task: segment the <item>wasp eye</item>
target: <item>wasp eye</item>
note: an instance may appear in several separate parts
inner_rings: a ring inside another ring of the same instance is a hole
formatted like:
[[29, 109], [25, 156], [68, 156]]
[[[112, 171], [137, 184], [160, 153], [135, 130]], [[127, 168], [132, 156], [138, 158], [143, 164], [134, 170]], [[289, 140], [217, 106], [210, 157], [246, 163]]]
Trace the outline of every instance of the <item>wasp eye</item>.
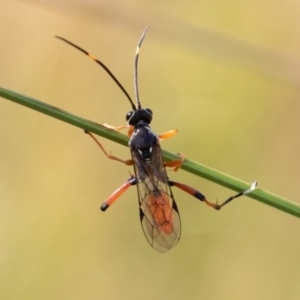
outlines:
[[148, 108], [144, 109], [152, 116], [153, 114], [152, 110]]
[[127, 113], [126, 116], [126, 121], [128, 121], [132, 116], [134, 112], [132, 111], [131, 111]]

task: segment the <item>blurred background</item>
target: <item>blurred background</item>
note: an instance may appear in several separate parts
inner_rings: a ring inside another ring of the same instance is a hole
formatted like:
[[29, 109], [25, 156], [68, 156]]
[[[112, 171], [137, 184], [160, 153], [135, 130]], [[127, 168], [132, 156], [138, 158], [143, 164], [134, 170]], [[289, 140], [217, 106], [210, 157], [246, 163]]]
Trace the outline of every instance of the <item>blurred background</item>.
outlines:
[[[241, 1], [100, 1], [29, 1], [1, 1], [0, 20], [0, 86], [40, 100], [96, 122], [123, 126], [130, 104], [118, 87], [100, 67], [77, 51], [54, 37], [60, 35], [85, 48], [104, 62], [133, 96], [133, 61], [137, 43], [145, 26], [151, 24], [142, 48], [139, 63], [139, 88], [142, 105], [154, 111], [153, 129], [157, 134], [178, 127], [179, 135], [162, 143], [163, 148], [173, 152], [183, 152], [187, 157], [248, 182], [257, 179], [261, 188], [299, 203], [300, 92], [300, 1], [249, 0]], [[136, 187], [131, 188], [105, 214], [98, 210], [103, 201], [129, 177], [130, 167], [106, 159], [93, 141], [77, 128], [1, 98], [0, 103], [0, 155], [0, 299], [273, 299], [300, 299], [300, 221], [294, 217], [246, 197], [240, 198], [217, 213], [179, 190], [173, 190], [181, 214], [182, 236], [180, 243], [167, 254], [158, 253], [149, 246], [140, 227]], [[185, 172], [169, 173], [171, 179], [188, 184], [200, 190], [212, 201], [225, 199], [234, 192]], [[129, 159], [129, 149], [101, 138], [104, 148], [122, 158]]]

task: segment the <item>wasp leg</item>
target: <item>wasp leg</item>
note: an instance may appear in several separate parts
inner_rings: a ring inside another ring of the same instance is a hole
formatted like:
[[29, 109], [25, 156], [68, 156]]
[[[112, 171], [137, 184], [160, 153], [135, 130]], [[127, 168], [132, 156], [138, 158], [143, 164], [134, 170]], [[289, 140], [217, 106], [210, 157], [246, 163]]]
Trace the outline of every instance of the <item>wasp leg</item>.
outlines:
[[86, 132], [97, 144], [106, 156], [108, 158], [113, 160], [118, 161], [127, 165], [132, 165], [133, 163], [133, 161], [131, 160], [123, 160], [119, 158], [112, 155], [108, 154], [101, 144], [96, 138], [93, 134], [88, 131], [85, 130], [85, 134]]
[[129, 125], [117, 126], [112, 126], [106, 123], [102, 125], [109, 129], [111, 129], [117, 131], [121, 131], [122, 129], [129, 128], [128, 133], [127, 132], [128, 137], [131, 137], [132, 133], [133, 133], [134, 127]]
[[128, 128], [129, 126], [130, 125], [115, 126], [110, 125], [106, 123], [104, 123], [103, 126], [107, 128], [112, 129], [116, 131], [120, 131], [125, 128]]
[[176, 133], [177, 135], [178, 131], [177, 129], [173, 129], [173, 130], [168, 131], [162, 134], [158, 135], [159, 139], [160, 140], [164, 140], [168, 138], [173, 137]]
[[180, 168], [183, 163], [185, 159], [185, 158], [184, 154], [180, 153], [177, 154], [180, 156], [180, 159], [178, 159], [172, 160], [168, 162], [164, 162], [165, 167], [169, 167], [173, 168], [174, 171], [177, 172], [179, 168]]
[[168, 181], [170, 186], [175, 186], [188, 193], [201, 201], [204, 201], [206, 204], [214, 209], [219, 210], [234, 199], [247, 194], [251, 192], [255, 189], [257, 185], [257, 181], [253, 182], [250, 188], [235, 195], [230, 197], [221, 204], [209, 202], [203, 194], [191, 187], [177, 182], [172, 181]]
[[106, 201], [101, 205], [100, 209], [103, 211], [104, 211], [111, 205], [131, 186], [136, 184], [137, 182], [136, 178], [132, 176], [120, 187], [110, 195]]

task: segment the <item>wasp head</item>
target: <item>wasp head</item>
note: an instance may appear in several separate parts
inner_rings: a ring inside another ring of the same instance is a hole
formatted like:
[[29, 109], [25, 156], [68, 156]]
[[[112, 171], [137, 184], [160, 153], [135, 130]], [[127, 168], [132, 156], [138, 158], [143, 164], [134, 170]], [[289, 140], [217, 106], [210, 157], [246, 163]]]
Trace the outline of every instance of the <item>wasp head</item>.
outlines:
[[140, 109], [131, 111], [126, 114], [126, 121], [127, 121], [129, 125], [135, 126], [139, 123], [142, 122], [148, 124], [150, 124], [152, 120], [152, 116], [153, 114], [151, 109], [147, 108], [145, 109]]

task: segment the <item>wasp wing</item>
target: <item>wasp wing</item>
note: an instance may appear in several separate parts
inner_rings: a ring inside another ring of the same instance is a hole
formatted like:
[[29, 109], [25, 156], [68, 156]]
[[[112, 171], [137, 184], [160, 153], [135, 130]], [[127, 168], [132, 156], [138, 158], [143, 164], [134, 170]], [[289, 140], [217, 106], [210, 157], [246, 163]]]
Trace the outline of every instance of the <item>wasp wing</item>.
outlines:
[[181, 226], [179, 212], [170, 187], [168, 181], [166, 170], [163, 161], [160, 145], [159, 146], [158, 140], [153, 146], [150, 160], [146, 161], [139, 156], [138, 150], [133, 149], [131, 150], [137, 182], [137, 186], [140, 211], [140, 219], [143, 230], [146, 237], [151, 246], [158, 251], [162, 252], [166, 252], [177, 244], [180, 238], [181, 230]]

